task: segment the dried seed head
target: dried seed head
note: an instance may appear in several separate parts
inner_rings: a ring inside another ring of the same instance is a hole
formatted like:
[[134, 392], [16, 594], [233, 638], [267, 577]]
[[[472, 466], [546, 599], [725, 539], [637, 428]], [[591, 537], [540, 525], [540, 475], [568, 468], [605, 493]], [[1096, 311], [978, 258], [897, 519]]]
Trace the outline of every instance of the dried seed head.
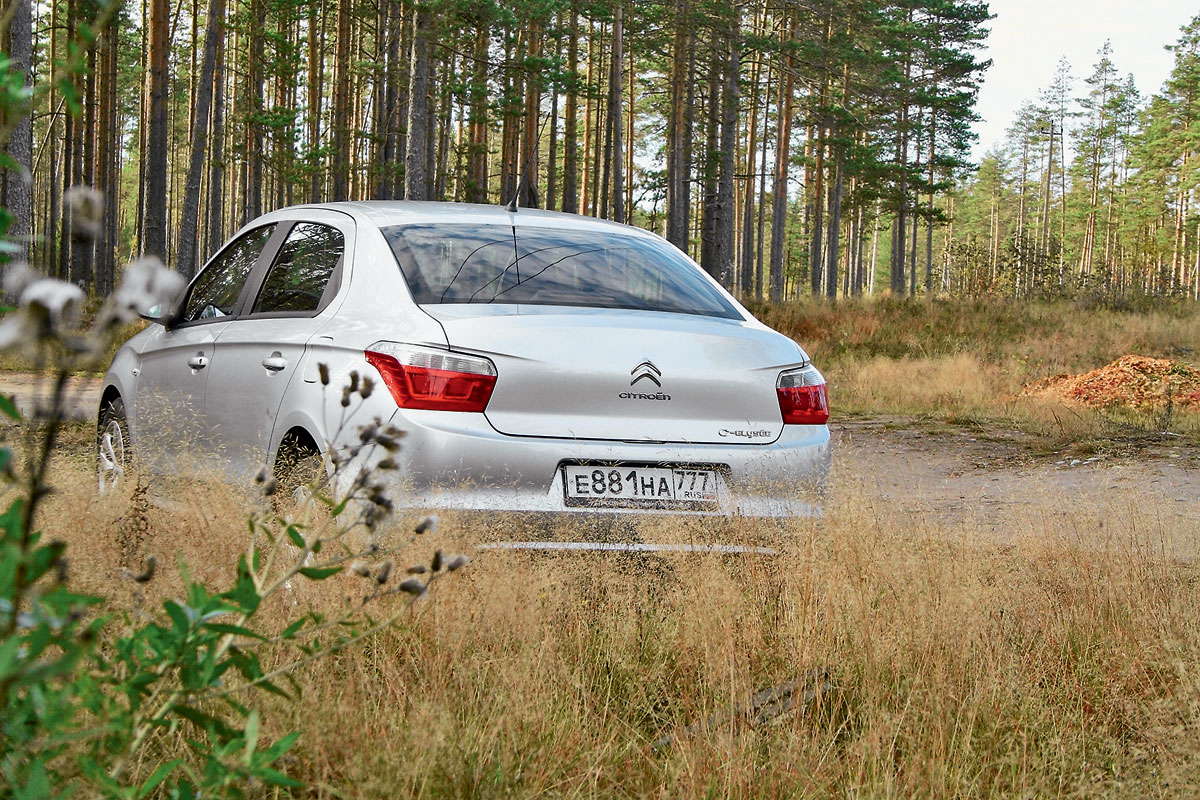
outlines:
[[134, 320], [139, 314], [153, 312], [163, 321], [167, 318], [176, 300], [188, 283], [181, 274], [166, 267], [158, 257], [148, 256], [135, 260], [124, 268], [121, 282], [96, 316], [95, 330], [102, 331], [110, 327]]
[[375, 506], [368, 506], [362, 512], [360, 518], [363, 525], [367, 530], [373, 532], [378, 524], [381, 513]]
[[470, 562], [470, 558], [468, 556], [459, 554], [452, 557], [446, 567], [448, 571], [453, 572], [465, 566]]
[[418, 578], [414, 577], [410, 577], [399, 584], [399, 590], [411, 595], [420, 596], [424, 594], [426, 590], [426, 584]]
[[415, 533], [420, 534], [436, 532], [438, 524], [438, 515], [428, 515], [419, 521], [415, 528]]
[[435, 551], [435, 553], [431, 562], [431, 571], [435, 573], [441, 570], [443, 563], [443, 554], [440, 549]]
[[351, 573], [363, 577], [370, 577], [371, 572], [369, 567], [364, 561], [357, 559], [350, 563], [348, 568]]
[[27, 287], [46, 276], [24, 262], [18, 262], [10, 265], [5, 271], [2, 283], [4, 294], [13, 302], [17, 302]]
[[414, 565], [407, 568], [407, 573], [411, 575], [418, 575], [427, 573], [427, 568], [423, 565]]
[[363, 376], [359, 392], [361, 397], [365, 400], [370, 397], [374, 390], [375, 386], [374, 380], [367, 376]]
[[376, 464], [376, 469], [383, 471], [392, 471], [398, 469], [398, 464], [393, 458], [389, 457], [382, 460]]
[[278, 483], [275, 477], [271, 476], [262, 482], [261, 491], [265, 497], [272, 497], [276, 492], [278, 487]]
[[64, 203], [68, 208], [72, 236], [87, 238], [98, 238], [102, 231], [104, 204], [103, 194], [92, 186], [76, 185], [69, 188], [64, 195]]
[[138, 583], [147, 583], [153, 578], [156, 570], [157, 560], [155, 556], [151, 554], [146, 556], [143, 562], [143, 571], [140, 573], [134, 573], [129, 570], [122, 570], [123, 576], [131, 579]]
[[346, 386], [343, 390], [341, 401], [342, 407], [348, 407], [350, 404], [352, 392], [349, 386]]
[[387, 582], [389, 578], [394, 565], [393, 560], [387, 560], [377, 567], [374, 577], [377, 583], [381, 585]]
[[365, 442], [363, 443], [369, 442], [376, 437], [378, 430], [375, 425], [366, 425], [361, 428], [359, 435], [360, 441]]
[[358, 391], [359, 379], [359, 374], [355, 371], [352, 370], [349, 374], [349, 380], [348, 389], [350, 393], [355, 393]]
[[328, 386], [330, 382], [330, 377], [328, 365], [323, 362], [317, 364], [320, 384], [323, 386]]

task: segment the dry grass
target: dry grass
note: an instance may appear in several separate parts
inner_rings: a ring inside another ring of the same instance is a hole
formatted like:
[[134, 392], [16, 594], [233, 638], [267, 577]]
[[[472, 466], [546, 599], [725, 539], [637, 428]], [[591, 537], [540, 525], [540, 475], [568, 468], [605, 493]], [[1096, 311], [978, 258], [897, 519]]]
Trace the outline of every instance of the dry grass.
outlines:
[[[1003, 522], [1003, 541], [986, 525], [897, 510], [881, 499], [870, 478], [841, 470], [824, 521], [652, 524], [644, 536], [777, 542], [779, 557], [665, 557], [481, 553], [465, 572], [441, 584], [400, 627], [358, 650], [330, 657], [299, 676], [304, 696], [294, 704], [270, 701], [269, 726], [304, 733], [288, 769], [326, 797], [933, 797], [1192, 796], [1200, 775], [1197, 665], [1200, 661], [1200, 600], [1196, 576], [1197, 532], [1193, 524], [1139, 495], [1034, 498]], [[172, 512], [153, 506], [130, 510], [127, 498], [96, 499], [83, 455], [59, 465], [56, 484], [71, 487], [51, 499], [40, 526], [69, 541], [75, 580], [124, 607], [177, 595], [180, 562], [206, 581], [227, 581], [244, 543], [245, 498], [219, 484], [190, 486]], [[653, 753], [653, 740], [819, 666], [828, 669], [834, 686], [817, 703], [760, 728], [726, 725]], [[331, 611], [358, 597], [360, 584], [342, 577], [287, 593], [271, 612], [282, 621], [310, 610]], [[120, 564], [154, 551], [167, 566], [139, 602], [130, 584], [116, 579]], [[469, 548], [479, 520], [446, 520], [441, 542], [451, 549]], [[577, 536], [575, 522], [538, 535]]]
[[885, 299], [840, 302], [835, 306], [810, 301], [756, 309], [767, 323], [793, 337], [807, 349], [828, 379], [834, 417], [850, 415], [918, 415], [954, 421], [1005, 421], [1040, 437], [1050, 449], [1072, 444], [1088, 449], [1103, 448], [1105, 441], [1167, 430], [1200, 444], [1200, 415], [1176, 408], [1171, 415], [1122, 409], [1092, 410], [1046, 398], [1018, 397], [1026, 385], [1053, 375], [1088, 372], [1130, 354], [1167, 358], [1195, 367], [1200, 365], [1200, 310], [1196, 304], [1162, 302], [1141, 311], [1086, 310], [1072, 303], [1018, 302], [1000, 299], [901, 302]]

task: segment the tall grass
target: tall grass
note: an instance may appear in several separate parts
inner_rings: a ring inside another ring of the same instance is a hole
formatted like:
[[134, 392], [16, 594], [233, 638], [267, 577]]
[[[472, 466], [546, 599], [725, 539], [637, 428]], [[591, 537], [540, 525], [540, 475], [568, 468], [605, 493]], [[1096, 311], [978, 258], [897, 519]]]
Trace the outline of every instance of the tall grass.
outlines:
[[834, 415], [926, 415], [955, 420], [1004, 420], [1045, 438], [1048, 444], [1102, 440], [1137, 432], [1169, 430], [1200, 442], [1200, 415], [1176, 414], [1168, 418], [1157, 412], [1139, 414], [1119, 409], [1095, 411], [1042, 398], [1018, 398], [1023, 386], [1055, 374], [1088, 372], [1129, 354], [1169, 358], [1200, 366], [1200, 307], [1196, 303], [1163, 301], [1159, 306], [1133, 311], [1086, 309], [1069, 302], [1021, 302], [999, 299], [904, 302], [884, 298], [872, 300], [844, 300], [835, 305], [806, 301], [754, 309], [765, 322], [789, 335], [805, 347], [828, 379]]
[[[892, 507], [871, 479], [841, 466], [824, 520], [780, 523], [739, 520], [710, 524], [672, 520], [647, 523], [645, 537], [776, 543], [778, 557], [540, 555], [482, 552], [463, 577], [419, 606], [406, 624], [359, 650], [340, 654], [297, 676], [302, 699], [272, 708], [267, 725], [303, 731], [288, 773], [309, 781], [325, 797], [1019, 797], [1184, 795], [1198, 774], [1200, 626], [1196, 522], [1139, 492], [1076, 497], [1033, 497], [1006, 516], [960, 522]], [[74, 574], [126, 606], [152, 603], [178, 590], [178, 562], [217, 580], [243, 547], [245, 499], [217, 483], [193, 487], [163, 506], [129, 504], [129, 498], [95, 498], [83, 459], [60, 463], [56, 483], [70, 488], [50, 499], [41, 526], [70, 540]], [[654, 753], [651, 742], [815, 668], [827, 669], [832, 686], [813, 703], [759, 727], [722, 723]], [[299, 588], [278, 600], [280, 617], [309, 609], [328, 612], [361, 598], [361, 584], [348, 576]], [[167, 566], [143, 596], [115, 577], [122, 562], [155, 551]], [[466, 547], [477, 539], [475, 518], [443, 519], [447, 547]], [[569, 521], [543, 534], [572, 539], [577, 523]]]

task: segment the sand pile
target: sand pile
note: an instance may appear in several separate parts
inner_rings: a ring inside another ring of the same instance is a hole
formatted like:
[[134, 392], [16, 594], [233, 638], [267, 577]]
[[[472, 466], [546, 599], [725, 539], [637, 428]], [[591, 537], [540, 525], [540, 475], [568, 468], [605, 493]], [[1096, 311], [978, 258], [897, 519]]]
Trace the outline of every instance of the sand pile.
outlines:
[[1169, 400], [1177, 410], [1200, 411], [1200, 370], [1176, 361], [1132, 355], [1127, 355], [1108, 365], [1081, 375], [1058, 375], [1040, 380], [1025, 387], [1020, 396], [1049, 396], [1095, 408], [1129, 407], [1138, 410], [1152, 410], [1162, 408]]

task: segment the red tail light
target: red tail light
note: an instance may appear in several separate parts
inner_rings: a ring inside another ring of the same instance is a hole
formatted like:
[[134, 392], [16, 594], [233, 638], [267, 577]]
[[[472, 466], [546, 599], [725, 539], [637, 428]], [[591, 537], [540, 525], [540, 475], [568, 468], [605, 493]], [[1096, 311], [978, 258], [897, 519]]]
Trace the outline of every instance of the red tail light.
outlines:
[[379, 371], [382, 381], [400, 408], [468, 412], [482, 412], [486, 408], [496, 381], [496, 371], [492, 362], [484, 358], [389, 342], [376, 342], [365, 351], [366, 360]]
[[814, 366], [809, 366], [781, 373], [777, 382], [777, 393], [784, 424], [825, 424], [829, 418], [829, 408], [826, 384], [824, 378]]

